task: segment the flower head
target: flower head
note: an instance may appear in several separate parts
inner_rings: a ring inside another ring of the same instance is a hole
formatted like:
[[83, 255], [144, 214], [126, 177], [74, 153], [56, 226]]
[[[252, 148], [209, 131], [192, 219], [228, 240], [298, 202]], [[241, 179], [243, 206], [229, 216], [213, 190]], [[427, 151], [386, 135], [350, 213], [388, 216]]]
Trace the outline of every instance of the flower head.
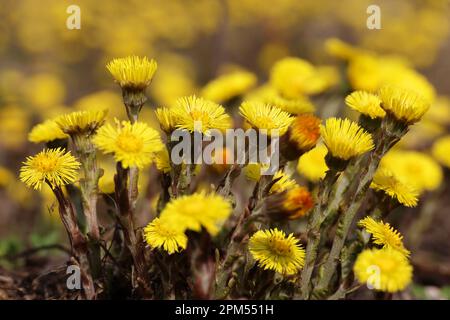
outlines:
[[264, 103], [275, 106], [291, 114], [296, 115], [307, 113], [312, 113], [315, 111], [315, 107], [308, 97], [303, 95], [290, 99], [286, 98], [273, 88], [271, 87], [263, 87], [259, 93], [259, 98], [257, 94], [253, 99], [259, 100]]
[[176, 128], [183, 129], [193, 132], [198, 130], [197, 125], [201, 125], [201, 132], [206, 133], [211, 129], [215, 129], [223, 131], [227, 129], [231, 126], [231, 120], [223, 107], [211, 101], [205, 100], [201, 98], [197, 98], [196, 96], [192, 96], [188, 97], [185, 97], [178, 99], [175, 105], [170, 110], [175, 120]]
[[326, 163], [325, 158], [328, 152], [326, 146], [321, 144], [317, 146], [309, 151], [303, 154], [299, 159], [297, 167], [297, 172], [309, 180], [313, 182], [317, 182], [324, 177], [328, 168]]
[[233, 98], [241, 95], [245, 93], [252, 88], [256, 84], [257, 80], [256, 76], [252, 73], [245, 71], [237, 71], [222, 75], [206, 84], [204, 88], [202, 89], [201, 96], [209, 100], [214, 101], [218, 103], [222, 103], [227, 101]]
[[294, 119], [290, 114], [276, 107], [265, 104], [259, 102], [251, 101], [243, 102], [239, 109], [241, 114], [252, 127], [259, 129], [263, 129], [267, 130], [267, 135], [270, 136], [271, 134], [271, 130], [278, 130], [278, 134], [281, 136], [287, 131], [289, 126]]
[[165, 107], [160, 107], [155, 110], [155, 113], [158, 120], [161, 128], [164, 132], [169, 133], [171, 133], [175, 128], [175, 121], [174, 116], [170, 109]]
[[171, 168], [169, 153], [166, 147], [164, 145], [163, 149], [162, 149], [154, 154], [154, 158], [153, 160], [158, 170], [163, 172], [166, 173], [170, 172]]
[[108, 124], [99, 129], [97, 134], [94, 138], [94, 142], [100, 149], [106, 153], [113, 153], [116, 161], [121, 162], [124, 169], [133, 166], [142, 168], [151, 163], [154, 153], [160, 151], [164, 146], [157, 131], [151, 128], [146, 123], [138, 122], [132, 124], [128, 121], [122, 121], [121, 125], [117, 120], [116, 128]]
[[408, 207], [414, 207], [417, 205], [419, 193], [409, 184], [405, 183], [398, 178], [395, 173], [387, 169], [379, 168], [374, 175], [373, 180], [370, 186], [373, 190], [382, 191], [392, 198], [397, 199], [399, 203], [400, 203]]
[[272, 186], [269, 192], [269, 193], [273, 193], [282, 192], [290, 189], [296, 186], [296, 183], [294, 179], [288, 174], [281, 170], [278, 170], [273, 176], [272, 181], [276, 181]]
[[69, 114], [62, 115], [56, 118], [55, 121], [63, 132], [69, 135], [80, 134], [87, 134], [89, 135], [95, 133], [99, 127], [100, 127], [104, 124], [107, 113], [107, 110], [103, 110], [99, 111], [81, 111], [73, 112]]
[[420, 120], [430, 107], [430, 103], [417, 93], [404, 89], [392, 86], [384, 86], [379, 90], [379, 95], [382, 102], [381, 107], [385, 110], [393, 114], [396, 119], [407, 124], [412, 124]]
[[311, 114], [303, 114], [303, 115], [296, 116], [289, 129], [289, 140], [295, 144], [300, 150], [307, 151], [315, 146], [320, 136], [320, 119]]
[[20, 179], [28, 186], [37, 190], [41, 189], [43, 183], [46, 182], [53, 188], [58, 187], [72, 183], [76, 180], [78, 171], [80, 164], [71, 154], [63, 149], [58, 148], [56, 149], [46, 149], [35, 155], [27, 158], [20, 170]]
[[405, 289], [411, 281], [413, 269], [405, 256], [396, 250], [388, 249], [367, 249], [359, 254], [354, 265], [354, 272], [357, 279], [360, 283], [366, 283], [376, 289], [376, 290], [393, 293]]
[[305, 216], [308, 212], [314, 205], [314, 201], [312, 196], [310, 192], [304, 187], [300, 186], [296, 186], [286, 192], [283, 203], [283, 208], [291, 213], [289, 216], [290, 219], [296, 219]]
[[266, 270], [273, 270], [281, 274], [290, 275], [295, 274], [302, 268], [304, 264], [305, 250], [298, 244], [298, 240], [291, 234], [286, 237], [285, 233], [275, 228], [276, 229], [263, 230], [257, 231], [249, 240], [249, 250], [254, 259], [257, 261], [260, 266]]
[[371, 135], [364, 130], [356, 123], [346, 119], [330, 118], [326, 120], [325, 126], [321, 125], [321, 132], [324, 142], [332, 156], [341, 160], [348, 160], [373, 149], [374, 147], [373, 141]]
[[383, 118], [386, 113], [381, 107], [381, 102], [380, 98], [376, 95], [363, 91], [355, 91], [346, 97], [345, 101], [347, 105], [352, 109], [357, 111], [373, 119], [378, 118]]
[[122, 88], [129, 88], [144, 89], [149, 85], [157, 68], [157, 63], [152, 59], [150, 60], [146, 57], [128, 56], [130, 57], [114, 59], [105, 66]]
[[28, 140], [35, 143], [45, 142], [45, 143], [60, 139], [64, 139], [69, 136], [63, 132], [60, 128], [55, 121], [50, 119], [44, 122], [33, 127], [31, 131], [28, 136]]
[[446, 167], [450, 168], [450, 135], [441, 138], [436, 141], [435, 142], [432, 147], [432, 153], [433, 157]]
[[400, 233], [387, 223], [383, 223], [383, 221], [376, 221], [372, 218], [368, 216], [358, 222], [358, 226], [363, 227], [367, 233], [372, 234], [373, 242], [378, 245], [381, 245], [385, 248], [391, 248], [398, 251], [404, 255], [409, 256], [410, 252], [404, 247], [402, 239], [404, 239]]
[[147, 244], [153, 249], [160, 248], [171, 254], [178, 252], [186, 248], [188, 239], [183, 230], [178, 228], [169, 221], [161, 218], [156, 218], [144, 228], [144, 238]]

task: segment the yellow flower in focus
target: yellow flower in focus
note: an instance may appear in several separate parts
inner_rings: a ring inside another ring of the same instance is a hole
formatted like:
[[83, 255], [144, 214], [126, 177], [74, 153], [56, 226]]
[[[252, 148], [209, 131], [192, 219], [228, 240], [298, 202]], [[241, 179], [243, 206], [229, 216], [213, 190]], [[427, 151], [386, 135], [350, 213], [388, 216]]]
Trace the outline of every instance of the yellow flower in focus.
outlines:
[[260, 230], [253, 234], [249, 240], [248, 248], [253, 257], [264, 270], [272, 270], [284, 275], [292, 275], [297, 273], [304, 266], [305, 250], [298, 244], [298, 240], [290, 233], [287, 237], [284, 232], [276, 229]]
[[51, 119], [49, 119], [40, 124], [33, 127], [28, 136], [28, 141], [35, 143], [39, 143], [43, 142], [45, 143], [50, 142], [55, 140], [68, 138], [68, 135], [64, 133], [55, 121]]
[[287, 131], [289, 126], [294, 119], [290, 114], [276, 107], [261, 103], [257, 102], [250, 101], [248, 102], [243, 102], [239, 109], [240, 113], [252, 127], [256, 128], [260, 130], [267, 130], [267, 135], [271, 137], [271, 130], [278, 130], [278, 135], [281, 136]]
[[430, 107], [430, 104], [421, 96], [411, 91], [392, 86], [385, 86], [380, 89], [379, 94], [380, 98], [382, 101], [382, 108], [387, 111], [391, 112], [397, 120], [404, 122], [408, 124], [412, 124], [420, 120]]
[[191, 194], [179, 197], [170, 201], [161, 213], [160, 218], [165, 219], [182, 230], [191, 230], [197, 232], [201, 231], [202, 227], [206, 229], [213, 237], [218, 233], [223, 223], [228, 217], [232, 210], [231, 203], [221, 196], [214, 194], [207, 194], [203, 192]]
[[326, 146], [322, 145], [319, 145], [302, 155], [299, 159], [297, 167], [297, 172], [312, 182], [317, 182], [323, 178], [324, 178], [328, 167], [325, 160], [328, 150]]
[[374, 147], [373, 141], [371, 135], [364, 130], [356, 123], [348, 119], [329, 118], [326, 121], [325, 125], [321, 125], [321, 134], [325, 144], [333, 157], [343, 160], [348, 160], [373, 149]]
[[176, 227], [171, 223], [163, 219], [159, 218], [156, 218], [146, 226], [143, 231], [144, 233], [144, 238], [147, 244], [153, 249], [160, 248], [171, 254], [178, 252], [186, 248], [188, 239], [183, 230]]
[[435, 142], [432, 147], [432, 154], [435, 159], [445, 166], [449, 168], [450, 168], [450, 135], [441, 138], [436, 141]]
[[392, 198], [397, 199], [399, 203], [400, 203], [408, 207], [413, 207], [417, 206], [418, 199], [419, 193], [409, 184], [405, 183], [398, 178], [395, 173], [387, 169], [379, 168], [374, 175], [373, 180], [370, 186], [373, 190], [382, 191]]
[[412, 280], [413, 269], [405, 256], [396, 250], [388, 249], [366, 249], [358, 255], [353, 268], [355, 276], [360, 283], [370, 285], [375, 289], [381, 291], [394, 293], [405, 289]]
[[144, 89], [149, 85], [157, 68], [157, 63], [153, 59], [149, 60], [147, 57], [127, 56], [129, 57], [114, 59], [105, 66], [122, 88], [129, 88]]
[[20, 170], [20, 179], [29, 187], [39, 190], [44, 182], [48, 183], [53, 188], [72, 183], [76, 180], [80, 163], [68, 152], [63, 149], [58, 148], [56, 149], [46, 149], [35, 155], [27, 158]]
[[211, 81], [205, 85], [201, 92], [201, 96], [209, 100], [219, 103], [223, 103], [230, 100], [234, 98], [242, 95], [255, 86], [257, 79], [253, 73], [241, 70], [238, 70], [221, 76]]
[[175, 121], [174, 116], [170, 109], [165, 107], [160, 107], [155, 110], [155, 114], [159, 122], [160, 126], [163, 131], [167, 133], [171, 133], [175, 128]]
[[107, 113], [107, 110], [103, 110], [101, 111], [81, 111], [73, 112], [69, 114], [65, 114], [58, 117], [54, 120], [63, 132], [69, 135], [83, 134], [90, 135], [94, 134], [97, 130], [100, 127], [104, 124]]
[[401, 253], [406, 257], [410, 255], [410, 252], [404, 247], [402, 239], [404, 237], [388, 223], [383, 223], [383, 221], [375, 221], [372, 217], [368, 216], [359, 221], [358, 224], [359, 227], [363, 227], [367, 233], [371, 234], [374, 240], [372, 240], [375, 244], [383, 246], [383, 248], [390, 248], [395, 250]]
[[201, 125], [201, 132], [206, 134], [210, 129], [215, 129], [223, 131], [231, 127], [231, 120], [223, 107], [213, 102], [194, 96], [186, 97], [178, 99], [175, 105], [170, 110], [175, 120], [176, 128], [183, 129], [193, 132], [199, 129], [194, 126]]
[[109, 124], [105, 125], [98, 130], [97, 134], [94, 138], [94, 143], [105, 153], [113, 153], [116, 161], [121, 163], [124, 168], [133, 167], [143, 168], [152, 162], [154, 153], [160, 151], [164, 146], [157, 131], [149, 127], [147, 124], [139, 122], [132, 124], [128, 121], [123, 121], [120, 124], [117, 120], [116, 128]]
[[347, 105], [352, 109], [357, 111], [373, 119], [378, 118], [383, 118], [386, 113], [381, 107], [381, 102], [380, 98], [376, 95], [363, 91], [355, 91], [346, 97], [345, 101]]

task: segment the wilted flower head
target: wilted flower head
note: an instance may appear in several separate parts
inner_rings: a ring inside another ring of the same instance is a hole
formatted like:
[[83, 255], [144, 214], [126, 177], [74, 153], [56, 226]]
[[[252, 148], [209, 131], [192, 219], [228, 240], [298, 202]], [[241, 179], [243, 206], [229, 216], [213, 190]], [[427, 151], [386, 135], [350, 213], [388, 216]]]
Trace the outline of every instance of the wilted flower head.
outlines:
[[149, 60], [147, 57], [127, 56], [129, 57], [114, 59], [108, 63], [106, 67], [116, 81], [123, 88], [127, 88], [144, 89], [149, 85], [157, 68], [157, 63], [153, 59]]

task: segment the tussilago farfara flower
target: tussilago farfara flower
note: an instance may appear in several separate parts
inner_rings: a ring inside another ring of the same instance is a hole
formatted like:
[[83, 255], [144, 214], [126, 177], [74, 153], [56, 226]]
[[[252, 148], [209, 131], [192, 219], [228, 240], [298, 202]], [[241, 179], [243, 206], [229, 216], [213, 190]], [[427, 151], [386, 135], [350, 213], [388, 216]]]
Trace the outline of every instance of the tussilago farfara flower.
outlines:
[[157, 248], [162, 249], [170, 254], [178, 252], [186, 248], [188, 239], [184, 232], [184, 230], [179, 228], [170, 221], [162, 218], [156, 218], [146, 226], [143, 231], [144, 233], [144, 238], [147, 244], [153, 249]]
[[72, 135], [83, 134], [89, 135], [93, 134], [104, 124], [107, 113], [107, 110], [103, 110], [99, 111], [81, 111], [73, 112], [69, 114], [65, 114], [58, 117], [55, 120], [56, 123], [65, 134]]
[[445, 166], [449, 168], [450, 168], [450, 135], [441, 138], [436, 141], [435, 142], [432, 147], [432, 154], [435, 159]]
[[211, 81], [205, 85], [201, 92], [201, 96], [207, 99], [218, 103], [222, 103], [244, 94], [256, 85], [257, 79], [253, 73], [241, 70], [239, 70], [226, 74], [222, 75]]
[[330, 55], [339, 59], [346, 60], [350, 60], [356, 56], [364, 53], [365, 51], [359, 48], [353, 46], [337, 38], [328, 38], [325, 43], [325, 49]]
[[64, 133], [55, 121], [50, 119], [33, 127], [28, 136], [28, 141], [35, 143], [39, 143], [43, 142], [45, 143], [60, 139], [64, 139], [68, 138], [68, 135]]
[[352, 109], [357, 111], [364, 115], [368, 116], [373, 119], [378, 118], [383, 118], [386, 113], [381, 107], [381, 102], [380, 98], [376, 95], [363, 91], [355, 91], [346, 97], [345, 101], [347, 105]]
[[315, 111], [315, 108], [313, 104], [307, 96], [301, 96], [291, 99], [284, 98], [284, 97], [274, 90], [273, 89], [273, 93], [267, 95], [263, 101], [264, 102], [270, 105], [276, 106], [282, 110], [287, 112], [291, 114], [297, 115], [307, 113], [311, 113]]
[[286, 192], [282, 206], [286, 211], [290, 212], [289, 219], [297, 219], [306, 215], [313, 206], [314, 202], [313, 198], [311, 194], [305, 187], [300, 186], [296, 186]]
[[123, 88], [129, 88], [144, 89], [149, 85], [157, 68], [157, 63], [152, 59], [150, 60], [146, 57], [128, 56], [130, 57], [114, 59], [105, 66], [119, 85]]
[[325, 144], [333, 157], [342, 160], [348, 160], [373, 149], [374, 147], [373, 141], [371, 135], [364, 130], [356, 123], [348, 119], [329, 118], [326, 121], [325, 125], [321, 125], [321, 134]]
[[390, 248], [396, 250], [406, 256], [409, 256], [410, 252], [404, 247], [402, 239], [404, 237], [388, 223], [384, 223], [383, 221], [376, 221], [371, 217], [368, 216], [362, 219], [358, 222], [358, 226], [363, 227], [367, 233], [371, 234], [373, 238], [372, 240], [375, 244], [383, 246], [383, 248]]
[[280, 274], [289, 275], [296, 274], [304, 265], [305, 250], [298, 243], [299, 240], [294, 237], [292, 233], [286, 236], [284, 232], [276, 229], [260, 230], [253, 234], [249, 241], [248, 247], [250, 252], [254, 259], [258, 262], [259, 266], [266, 270], [273, 270]]
[[122, 118], [126, 116], [121, 95], [115, 92], [106, 90], [98, 91], [83, 96], [74, 102], [73, 108], [78, 111], [99, 111], [108, 110], [107, 119]]
[[325, 159], [328, 151], [327, 147], [321, 144], [312, 149], [304, 154], [299, 158], [297, 168], [297, 172], [312, 182], [317, 182], [321, 179], [325, 177], [326, 172], [328, 169]]
[[116, 161], [121, 163], [124, 168], [133, 167], [142, 168], [151, 163], [153, 158], [154, 153], [160, 151], [164, 146], [157, 131], [151, 128], [146, 123], [138, 122], [132, 124], [128, 121], [122, 121], [122, 123], [116, 122], [116, 127], [109, 124], [105, 125], [98, 130], [97, 134], [94, 138], [94, 142], [100, 150], [107, 154], [112, 153]]
[[405, 256], [398, 251], [390, 249], [366, 249], [358, 255], [353, 268], [357, 280], [362, 284], [367, 284], [377, 290], [392, 293], [403, 290], [408, 286], [412, 279], [412, 275], [413, 269]]
[[169, 153], [167, 149], [168, 148], [164, 146], [161, 150], [155, 153], [153, 157], [153, 160], [158, 170], [164, 173], [168, 173], [171, 171], [171, 167]]
[[289, 129], [289, 140], [296, 144], [297, 148], [304, 151], [308, 151], [315, 146], [320, 136], [320, 126], [321, 120], [315, 116], [311, 114], [306, 114], [295, 117]]
[[68, 152], [63, 149], [58, 148], [56, 149], [46, 149], [35, 155], [27, 158], [20, 170], [20, 179], [28, 186], [37, 190], [41, 189], [43, 183], [47, 183], [53, 188], [72, 183], [76, 180], [80, 163]]
[[175, 105], [170, 110], [175, 120], [176, 128], [183, 129], [193, 132], [198, 130], [195, 126], [199, 124], [201, 125], [201, 133], [207, 133], [210, 129], [215, 129], [223, 131], [231, 127], [231, 119], [223, 107], [211, 101], [196, 97], [195, 95], [178, 99]]
[[251, 126], [259, 130], [263, 129], [267, 130], [267, 135], [270, 136], [271, 134], [271, 130], [278, 130], [278, 134], [281, 136], [287, 131], [289, 126], [294, 119], [290, 114], [276, 107], [258, 102], [252, 101], [243, 102], [239, 109], [240, 113]]
[[411, 185], [400, 180], [395, 173], [387, 169], [379, 168], [374, 175], [373, 180], [370, 186], [372, 189], [383, 192], [400, 203], [408, 207], [413, 207], [417, 206], [418, 200], [419, 192], [412, 187]]
[[395, 173], [396, 176], [402, 183], [411, 185], [411, 187], [415, 189], [420, 193], [426, 190], [428, 191], [432, 191], [436, 189], [441, 185], [443, 178], [443, 174], [442, 169], [438, 163], [432, 158], [426, 154], [414, 151], [408, 151], [392, 150], [385, 155], [381, 160], [380, 167], [387, 169]]
[[407, 124], [412, 124], [420, 120], [430, 107], [430, 104], [421, 96], [411, 91], [392, 86], [383, 86], [379, 92], [379, 96], [382, 102], [381, 106], [385, 110], [393, 114], [396, 119]]
[[157, 118], [161, 128], [163, 131], [169, 134], [170, 133], [175, 129], [175, 121], [174, 116], [170, 109], [171, 108], [162, 107], [155, 109], [155, 114]]
[[183, 230], [187, 229], [198, 232], [204, 227], [212, 236], [216, 235], [219, 231], [223, 223], [228, 217], [232, 210], [231, 203], [221, 196], [214, 194], [207, 194], [203, 192], [199, 192], [191, 195], [182, 196], [169, 202], [161, 213], [161, 219], [166, 219]]
[[[275, 193], [284, 191], [293, 188], [296, 184], [295, 180], [291, 178], [291, 176], [281, 170], [279, 170], [273, 175], [272, 180], [277, 180], [272, 186], [269, 193]], [[266, 164], [254, 163], [249, 163], [244, 169], [244, 173], [247, 179], [253, 181], [258, 182], [261, 178], [262, 173], [270, 167]]]

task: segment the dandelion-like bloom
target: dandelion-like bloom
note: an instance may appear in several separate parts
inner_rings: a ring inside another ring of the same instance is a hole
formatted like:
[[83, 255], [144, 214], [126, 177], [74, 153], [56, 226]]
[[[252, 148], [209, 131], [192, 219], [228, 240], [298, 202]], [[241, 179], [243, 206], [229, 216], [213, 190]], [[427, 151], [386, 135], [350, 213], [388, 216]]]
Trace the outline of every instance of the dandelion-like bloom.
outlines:
[[410, 252], [404, 247], [402, 239], [404, 237], [388, 223], [384, 223], [383, 221], [376, 221], [372, 218], [368, 216], [362, 219], [358, 222], [358, 226], [363, 227], [367, 233], [371, 234], [373, 238], [373, 242], [378, 245], [381, 245], [385, 248], [390, 248], [396, 250], [401, 253], [405, 256], [409, 256]]
[[366, 249], [358, 255], [353, 268], [355, 276], [360, 283], [369, 285], [375, 289], [380, 291], [393, 293], [403, 290], [408, 286], [412, 279], [413, 268], [412, 267], [405, 256], [396, 250], [388, 249]]
[[146, 57], [128, 56], [130, 57], [114, 59], [105, 66], [122, 88], [129, 88], [144, 89], [149, 85], [157, 68], [157, 63], [152, 59], [150, 60]]
[[275, 90], [269, 90], [265, 95], [262, 100], [263, 102], [277, 107], [284, 111], [285, 111], [291, 114], [297, 115], [307, 113], [311, 113], [315, 111], [315, 108], [311, 101], [305, 96], [300, 96], [292, 99], [288, 99], [282, 96]]
[[[231, 119], [223, 107], [213, 102], [194, 96], [184, 97], [177, 100], [176, 104], [170, 109], [174, 117], [177, 128], [188, 130], [190, 133], [201, 129], [201, 132], [207, 134], [209, 130], [214, 129], [223, 131], [231, 127]], [[201, 128], [197, 128], [198, 125], [201, 125]]]
[[167, 147], [162, 147], [164, 148], [154, 154], [154, 156], [153, 160], [158, 170], [163, 172], [164, 173], [168, 173], [171, 171], [171, 167], [169, 153], [167, 149]]
[[296, 186], [296, 183], [294, 179], [288, 174], [281, 170], [278, 170], [273, 176], [272, 181], [276, 181], [272, 186], [269, 192], [272, 193], [282, 192], [290, 189]]
[[73, 112], [69, 114], [62, 115], [56, 118], [55, 121], [63, 132], [69, 135], [84, 134], [92, 134], [96, 132], [98, 128], [104, 124], [107, 113], [107, 110], [103, 110], [99, 111], [81, 111]]
[[147, 244], [153, 249], [160, 248], [171, 254], [178, 252], [186, 248], [188, 239], [183, 230], [177, 227], [170, 222], [166, 220], [160, 218], [156, 218], [146, 226], [143, 231], [144, 233], [144, 238]]
[[442, 164], [449, 168], [450, 168], [450, 136], [448, 135], [437, 140], [433, 145], [432, 150], [432, 154], [434, 158]]
[[417, 206], [419, 192], [413, 188], [410, 184], [405, 183], [398, 178], [395, 173], [387, 169], [379, 168], [374, 175], [373, 180], [370, 186], [372, 189], [383, 192], [392, 198], [397, 199], [398, 202], [408, 207], [413, 207]]
[[348, 119], [330, 118], [326, 120], [325, 126], [321, 125], [321, 134], [325, 144], [332, 156], [341, 160], [348, 160], [373, 149], [374, 147], [372, 136], [363, 129], [356, 123]]
[[46, 149], [42, 151], [34, 156], [27, 157], [26, 161], [20, 170], [20, 179], [28, 186], [37, 190], [41, 189], [43, 182], [48, 183], [52, 189], [72, 183], [76, 180], [80, 163], [72, 156], [70, 152], [65, 152], [65, 150], [60, 148], [55, 149]]
[[276, 229], [263, 230], [257, 231], [249, 240], [248, 248], [251, 254], [261, 267], [266, 270], [273, 270], [280, 274], [291, 275], [295, 274], [304, 266], [305, 250], [298, 244], [298, 240], [291, 233], [286, 237], [285, 233], [275, 228]]
[[296, 144], [297, 148], [304, 151], [308, 151], [315, 146], [320, 136], [320, 119], [311, 114], [306, 114], [297, 116], [290, 126], [289, 131], [289, 140]]
[[328, 151], [327, 147], [321, 144], [312, 149], [301, 156], [298, 161], [297, 170], [298, 173], [308, 179], [309, 181], [316, 182], [325, 177], [326, 172], [328, 169], [325, 159]]
[[396, 119], [407, 124], [412, 124], [420, 120], [424, 114], [428, 111], [430, 104], [421, 96], [414, 92], [393, 86], [384, 86], [379, 91], [379, 96], [382, 102], [381, 106], [385, 110], [393, 114]]
[[204, 88], [202, 89], [201, 96], [209, 100], [214, 101], [218, 103], [222, 103], [244, 94], [253, 87], [254, 87], [257, 81], [256, 76], [252, 73], [245, 71], [236, 71], [231, 73], [222, 75], [206, 84]]
[[359, 112], [362, 114], [367, 116], [373, 119], [378, 118], [383, 118], [386, 113], [381, 107], [381, 99], [376, 95], [363, 91], [355, 91], [346, 97], [345, 102], [350, 108]]
[[68, 138], [68, 135], [63, 132], [54, 120], [51, 119], [44, 122], [33, 127], [28, 136], [28, 140], [31, 142], [38, 143], [44, 142], [45, 143], [50, 142], [55, 140]]
[[212, 236], [216, 235], [219, 231], [223, 223], [228, 217], [232, 210], [230, 202], [218, 195], [214, 194], [207, 194], [203, 192], [199, 192], [191, 195], [182, 196], [169, 202], [161, 213], [161, 219], [167, 219], [182, 229], [187, 229], [198, 232], [199, 232], [203, 226]]
[[305, 216], [308, 211], [313, 207], [314, 203], [313, 197], [309, 191], [304, 187], [300, 186], [296, 186], [286, 192], [283, 203], [283, 208], [291, 213], [289, 216], [290, 219], [296, 219]]
[[165, 107], [160, 107], [155, 110], [155, 113], [160, 125], [161, 129], [165, 132], [169, 134], [175, 129], [175, 121], [174, 116], [170, 109]]
[[128, 121], [122, 121], [121, 125], [118, 121], [116, 127], [107, 124], [99, 129], [97, 134], [94, 138], [94, 142], [100, 150], [106, 153], [113, 153], [116, 161], [121, 163], [124, 168], [133, 167], [142, 168], [151, 163], [155, 152], [161, 151], [164, 146], [157, 131], [149, 127], [147, 124], [139, 122], [132, 124]]
[[243, 102], [239, 109], [241, 114], [252, 127], [259, 129], [263, 129], [267, 130], [267, 135], [271, 137], [271, 130], [278, 130], [279, 137], [287, 131], [289, 126], [294, 119], [290, 114], [276, 107], [254, 101], [249, 101], [247, 102]]

